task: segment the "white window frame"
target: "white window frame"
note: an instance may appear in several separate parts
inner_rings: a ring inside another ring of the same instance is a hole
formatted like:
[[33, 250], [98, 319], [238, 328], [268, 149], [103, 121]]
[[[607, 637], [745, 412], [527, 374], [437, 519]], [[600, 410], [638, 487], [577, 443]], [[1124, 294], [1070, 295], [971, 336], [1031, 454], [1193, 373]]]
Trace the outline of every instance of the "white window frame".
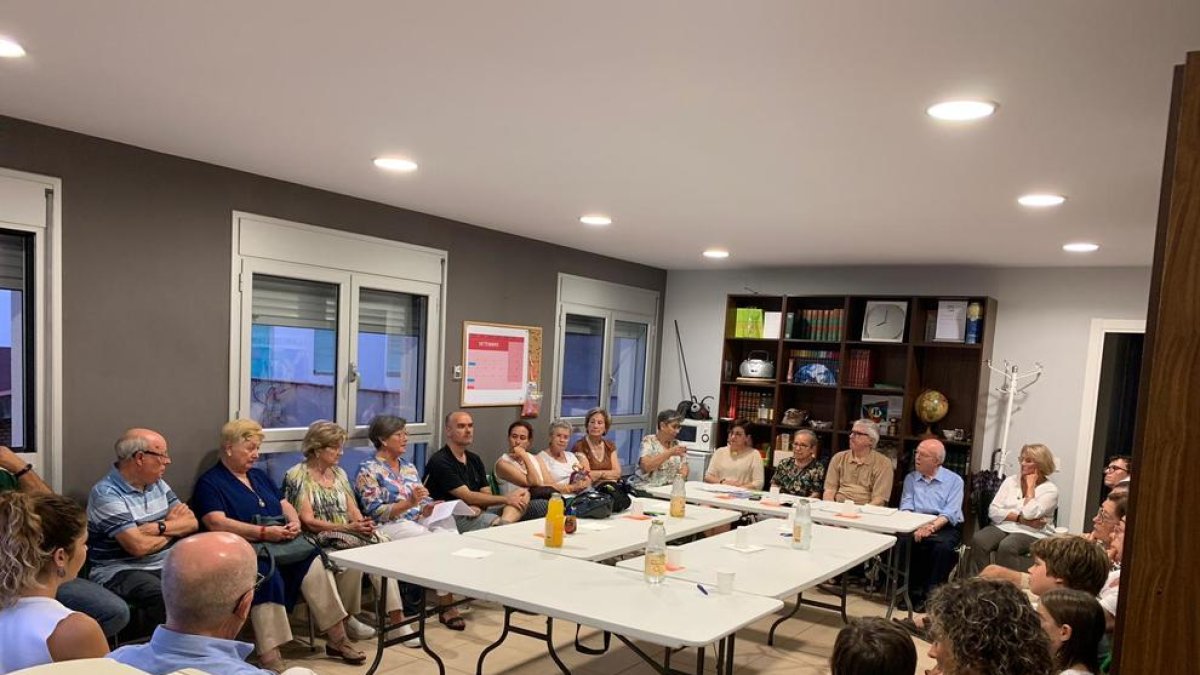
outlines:
[[643, 323], [648, 326], [645, 377], [641, 415], [612, 415], [611, 431], [634, 428], [653, 429], [656, 412], [652, 405], [656, 399], [655, 386], [657, 381], [656, 358], [658, 351], [658, 338], [659, 292], [560, 273], [558, 287], [556, 333], [556, 355], [554, 371], [552, 412], [555, 418], [561, 418], [577, 427], [582, 427], [585, 421], [582, 416], [562, 417], [561, 397], [563, 386], [566, 322], [566, 314], [584, 315], [604, 319], [604, 341], [600, 398], [601, 406], [607, 409], [612, 381], [613, 340], [616, 321]]
[[62, 409], [61, 262], [61, 220], [62, 182], [57, 178], [0, 168], [0, 228], [30, 233], [34, 236], [35, 268], [29, 278], [30, 290], [34, 295], [33, 316], [33, 348], [34, 429], [25, 431], [32, 440], [34, 451], [23, 455], [55, 491], [62, 492]]
[[[357, 329], [360, 292], [361, 288], [426, 296], [427, 300], [425, 381], [422, 422], [409, 421], [410, 444], [433, 444], [438, 431], [437, 414], [441, 399], [441, 373], [444, 360], [445, 251], [234, 211], [231, 276], [230, 417], [248, 416], [250, 407], [252, 296], [253, 274], [259, 274], [336, 284], [338, 288], [338, 331], [335, 378], [335, 421], [349, 431], [351, 440], [365, 439], [367, 426], [356, 424], [357, 378], [351, 375], [357, 361]], [[264, 452], [294, 449], [305, 433], [305, 428], [265, 429]]]

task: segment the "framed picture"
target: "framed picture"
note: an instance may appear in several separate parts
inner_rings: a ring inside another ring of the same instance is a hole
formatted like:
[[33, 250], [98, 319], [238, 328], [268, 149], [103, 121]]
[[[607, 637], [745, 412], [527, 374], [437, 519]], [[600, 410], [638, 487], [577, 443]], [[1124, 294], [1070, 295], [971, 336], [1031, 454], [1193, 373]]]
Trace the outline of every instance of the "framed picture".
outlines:
[[907, 310], [908, 305], [906, 301], [890, 300], [879, 300], [875, 301], [867, 301], [865, 307], [861, 340], [871, 342], [880, 342], [899, 343], [904, 342]]
[[463, 321], [463, 372], [460, 404], [464, 407], [523, 405], [531, 383], [539, 381], [542, 344], [542, 328], [538, 327]]

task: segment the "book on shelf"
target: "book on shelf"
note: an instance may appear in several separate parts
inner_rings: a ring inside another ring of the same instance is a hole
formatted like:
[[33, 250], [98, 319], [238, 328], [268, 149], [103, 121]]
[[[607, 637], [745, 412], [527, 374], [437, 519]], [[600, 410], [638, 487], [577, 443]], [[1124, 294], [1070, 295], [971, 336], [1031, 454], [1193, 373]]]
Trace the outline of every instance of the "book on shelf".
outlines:
[[844, 381], [846, 386], [853, 387], [869, 387], [873, 385], [874, 371], [874, 356], [872, 351], [868, 349], [850, 349], [848, 357]]
[[801, 311], [801, 322], [800, 339], [835, 342], [841, 339], [844, 309], [807, 309]]
[[800, 349], [790, 350], [788, 363], [787, 382], [799, 384], [814, 384], [828, 386], [837, 386], [839, 367], [839, 352], [834, 350], [822, 350]]

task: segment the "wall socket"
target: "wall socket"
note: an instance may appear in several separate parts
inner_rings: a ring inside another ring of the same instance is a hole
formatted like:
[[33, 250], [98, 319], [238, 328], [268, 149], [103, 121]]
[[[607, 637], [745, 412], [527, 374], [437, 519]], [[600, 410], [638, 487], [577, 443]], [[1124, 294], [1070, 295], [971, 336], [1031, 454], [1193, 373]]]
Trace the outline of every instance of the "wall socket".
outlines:
[[463, 376], [463, 366], [460, 364], [453, 367], [453, 372], [452, 376], [453, 380], [461, 380]]

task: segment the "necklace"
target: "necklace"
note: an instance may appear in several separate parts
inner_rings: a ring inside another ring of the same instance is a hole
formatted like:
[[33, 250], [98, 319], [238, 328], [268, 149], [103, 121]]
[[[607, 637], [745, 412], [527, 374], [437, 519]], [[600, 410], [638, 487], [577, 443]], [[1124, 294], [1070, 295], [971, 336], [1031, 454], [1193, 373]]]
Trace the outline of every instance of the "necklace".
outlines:
[[238, 476], [239, 482], [255, 496], [257, 500], [259, 508], [265, 508], [265, 502], [253, 487], [249, 480], [248, 474], [247, 476]]
[[589, 436], [587, 441], [590, 453], [593, 459], [598, 463], [603, 462], [606, 455], [606, 448], [603, 440], [597, 445], [593, 444]]

